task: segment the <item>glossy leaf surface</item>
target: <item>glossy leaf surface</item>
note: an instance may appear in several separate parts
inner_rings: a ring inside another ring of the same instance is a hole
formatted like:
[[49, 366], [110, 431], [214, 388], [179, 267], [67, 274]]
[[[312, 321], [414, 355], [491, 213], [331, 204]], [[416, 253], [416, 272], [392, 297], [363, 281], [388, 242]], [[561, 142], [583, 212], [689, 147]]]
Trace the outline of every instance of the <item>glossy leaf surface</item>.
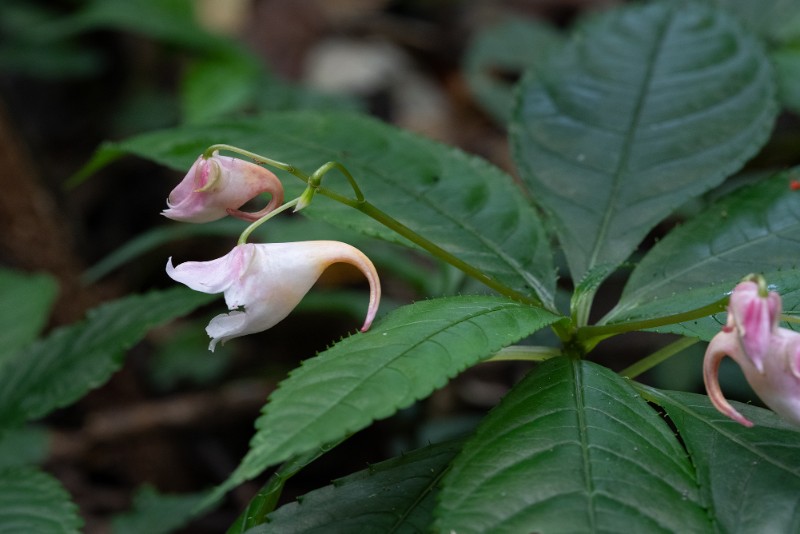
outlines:
[[541, 365], [520, 382], [484, 420], [473, 437], [468, 440], [443, 481], [436, 530], [442, 532], [477, 533], [562, 532], [709, 532], [710, 526], [694, 478], [694, 471], [682, 447], [663, 420], [645, 403], [628, 382], [607, 369], [589, 362], [555, 358]]
[[540, 309], [498, 297], [464, 296], [423, 301], [394, 311], [370, 330], [347, 338], [296, 368], [271, 396], [256, 424], [258, 430], [251, 442], [251, 449], [235, 473], [219, 490], [223, 491], [259, 474], [266, 468], [301, 453], [342, 438], [367, 426], [375, 420], [385, 418], [431, 393], [467, 367], [555, 321], [557, 317]]
[[[741, 188], [714, 204], [690, 221], [676, 228], [650, 250], [632, 273], [619, 303], [602, 322], [616, 323], [628, 320], [637, 320], [677, 313], [704, 306], [722, 298], [745, 276], [751, 273], [763, 273], [768, 283], [781, 294], [787, 311], [800, 310], [800, 218], [800, 192], [791, 188], [798, 171], [792, 170], [777, 175], [765, 181]], [[661, 330], [682, 333], [708, 339], [719, 329], [719, 320], [706, 319], [696, 323], [667, 327]]]
[[705, 5], [677, 2], [657, 2], [610, 11], [587, 21], [571, 41], [523, 83], [511, 131], [515, 158], [534, 199], [552, 216], [574, 280], [598, 265], [617, 265], [625, 260], [656, 224], [689, 199], [711, 189], [743, 165], [767, 140], [776, 112], [771, 66], [762, 46], [725, 13]]
[[790, 427], [769, 410], [733, 402], [734, 406], [757, 425], [752, 428], [747, 428], [719, 413], [705, 396], [690, 393], [661, 391], [641, 387], [644, 395], [663, 407], [676, 427], [691, 457], [701, 494], [718, 531], [744, 533], [797, 532], [800, 527], [800, 431]]
[[299, 498], [296, 502], [285, 505], [268, 516], [268, 523], [248, 530], [247, 534], [264, 534], [272, 532], [291, 533], [369, 533], [373, 532], [416, 533], [428, 532], [433, 519], [433, 510], [439, 482], [453, 457], [460, 449], [461, 442], [448, 442], [443, 444], [429, 446], [374, 465], [367, 469], [335, 481], [330, 485], [311, 492]]

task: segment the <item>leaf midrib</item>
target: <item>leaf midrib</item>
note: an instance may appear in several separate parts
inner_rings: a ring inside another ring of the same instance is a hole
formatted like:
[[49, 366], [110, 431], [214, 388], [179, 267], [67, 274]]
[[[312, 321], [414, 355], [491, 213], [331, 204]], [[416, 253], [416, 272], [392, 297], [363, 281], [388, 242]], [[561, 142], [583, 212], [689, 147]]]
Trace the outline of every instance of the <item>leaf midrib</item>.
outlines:
[[570, 361], [573, 378], [575, 405], [578, 422], [577, 426], [580, 442], [585, 482], [586, 487], [587, 507], [589, 518], [590, 531], [595, 533], [597, 522], [596, 513], [594, 500], [595, 490], [592, 473], [588, 434], [588, 425], [585, 412], [586, 406], [583, 391], [583, 382], [582, 365], [577, 361]]
[[610, 209], [618, 204], [616, 198], [625, 175], [624, 171], [628, 164], [632, 155], [632, 142], [639, 128], [650, 87], [653, 81], [655, 66], [661, 53], [668, 29], [671, 25], [674, 14], [670, 11], [669, 19], [659, 28], [653, 48], [649, 56], [649, 60], [645, 74], [640, 86], [640, 90], [630, 124], [627, 130], [618, 164], [612, 177], [612, 185], [609, 197], [610, 203], [604, 214], [585, 270], [590, 271], [596, 264], [601, 251], [605, 249], [607, 235], [609, 231], [615, 210]]

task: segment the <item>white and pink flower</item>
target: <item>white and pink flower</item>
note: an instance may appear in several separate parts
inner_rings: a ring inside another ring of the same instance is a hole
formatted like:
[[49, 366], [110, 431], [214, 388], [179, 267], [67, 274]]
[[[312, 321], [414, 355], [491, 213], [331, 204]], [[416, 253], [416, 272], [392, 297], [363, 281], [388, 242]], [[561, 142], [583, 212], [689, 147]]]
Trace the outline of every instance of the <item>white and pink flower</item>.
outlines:
[[361, 330], [366, 332], [377, 314], [381, 291], [378, 275], [374, 265], [361, 251], [345, 243], [333, 241], [308, 241], [300, 242], [238, 245], [226, 255], [215, 260], [203, 262], [186, 262], [173, 267], [171, 257], [165, 267], [169, 276], [195, 290], [207, 293], [223, 293], [230, 313], [215, 316], [205, 329], [211, 338], [209, 349], [213, 351], [217, 343], [224, 343], [230, 339], [265, 330], [272, 327], [287, 316], [298, 304], [329, 265], [341, 262], [355, 266], [364, 274], [370, 284], [370, 297], [366, 318]]
[[[205, 159], [202, 155], [197, 159], [181, 182], [171, 192], [167, 200], [168, 209], [161, 211], [164, 216], [178, 221], [200, 223], [214, 221], [229, 215], [248, 221], [254, 221], [272, 211], [283, 203], [284, 194], [281, 182], [273, 173], [261, 166], [236, 158], [220, 156], [215, 151], [211, 158]], [[266, 208], [254, 213], [249, 213], [238, 210], [248, 201], [265, 192], [272, 196]]]
[[735, 360], [741, 368], [749, 384], [764, 403], [789, 423], [800, 427], [800, 333], [777, 326], [782, 306], [779, 294], [765, 289], [762, 278], [759, 283], [750, 280], [742, 282], [735, 287], [730, 297], [727, 325], [711, 340], [706, 352], [704, 362], [704, 380], [710, 400], [721, 413], [748, 427], [754, 425], [730, 405], [721, 392], [718, 380], [718, 372], [721, 360], [727, 355]]

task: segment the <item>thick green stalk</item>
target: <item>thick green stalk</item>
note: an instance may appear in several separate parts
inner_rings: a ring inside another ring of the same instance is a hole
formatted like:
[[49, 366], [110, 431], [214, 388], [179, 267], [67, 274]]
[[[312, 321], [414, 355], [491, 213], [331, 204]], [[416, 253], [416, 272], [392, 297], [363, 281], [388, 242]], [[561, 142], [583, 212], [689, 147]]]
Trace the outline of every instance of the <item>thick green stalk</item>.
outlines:
[[726, 310], [728, 296], [703, 307], [671, 315], [649, 319], [611, 324], [580, 327], [577, 332], [577, 338], [581, 341], [589, 344], [611, 336], [627, 332], [650, 329], [702, 318]]

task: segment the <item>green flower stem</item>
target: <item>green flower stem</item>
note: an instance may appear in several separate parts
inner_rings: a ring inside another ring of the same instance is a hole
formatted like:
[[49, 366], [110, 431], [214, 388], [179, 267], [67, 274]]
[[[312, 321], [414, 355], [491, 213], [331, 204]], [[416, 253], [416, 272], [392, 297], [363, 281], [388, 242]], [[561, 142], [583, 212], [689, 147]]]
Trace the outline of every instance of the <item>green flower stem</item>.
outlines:
[[529, 346], [515, 345], [506, 347], [502, 349], [489, 358], [482, 361], [486, 362], [505, 361], [531, 361], [540, 362], [561, 355], [561, 350], [555, 347], [539, 346]]
[[728, 296], [703, 307], [685, 312], [657, 318], [611, 324], [581, 327], [577, 331], [578, 340], [585, 342], [600, 340], [622, 333], [650, 329], [702, 318], [725, 310], [728, 302]]
[[676, 354], [693, 345], [699, 342], [700, 339], [684, 337], [668, 345], [646, 357], [619, 372], [621, 376], [632, 379], [647, 371]]
[[207, 148], [203, 154], [206, 159], [212, 156], [215, 151], [224, 150], [244, 156], [260, 164], [268, 165], [285, 171], [297, 177], [307, 183], [310, 177], [292, 165], [269, 158], [260, 155], [231, 145], [223, 144], [215, 144]]
[[497, 292], [514, 300], [541, 307], [542, 303], [536, 298], [522, 294], [495, 280], [473, 266], [463, 261], [407, 227], [366, 200], [356, 200], [348, 198], [320, 186], [318, 193], [355, 209], [361, 212], [422, 248], [434, 256], [454, 266]]
[[315, 171], [312, 175], [309, 182], [309, 186], [313, 187], [317, 187], [320, 185], [322, 177], [329, 171], [335, 168], [345, 176], [354, 192], [357, 202], [363, 202], [365, 198], [360, 188], [351, 174], [341, 163], [334, 161], [330, 161], [325, 164]]
[[261, 225], [276, 215], [298, 204], [301, 197], [289, 201], [250, 224], [242, 233], [237, 241], [237, 245], [245, 244], [251, 233]]

